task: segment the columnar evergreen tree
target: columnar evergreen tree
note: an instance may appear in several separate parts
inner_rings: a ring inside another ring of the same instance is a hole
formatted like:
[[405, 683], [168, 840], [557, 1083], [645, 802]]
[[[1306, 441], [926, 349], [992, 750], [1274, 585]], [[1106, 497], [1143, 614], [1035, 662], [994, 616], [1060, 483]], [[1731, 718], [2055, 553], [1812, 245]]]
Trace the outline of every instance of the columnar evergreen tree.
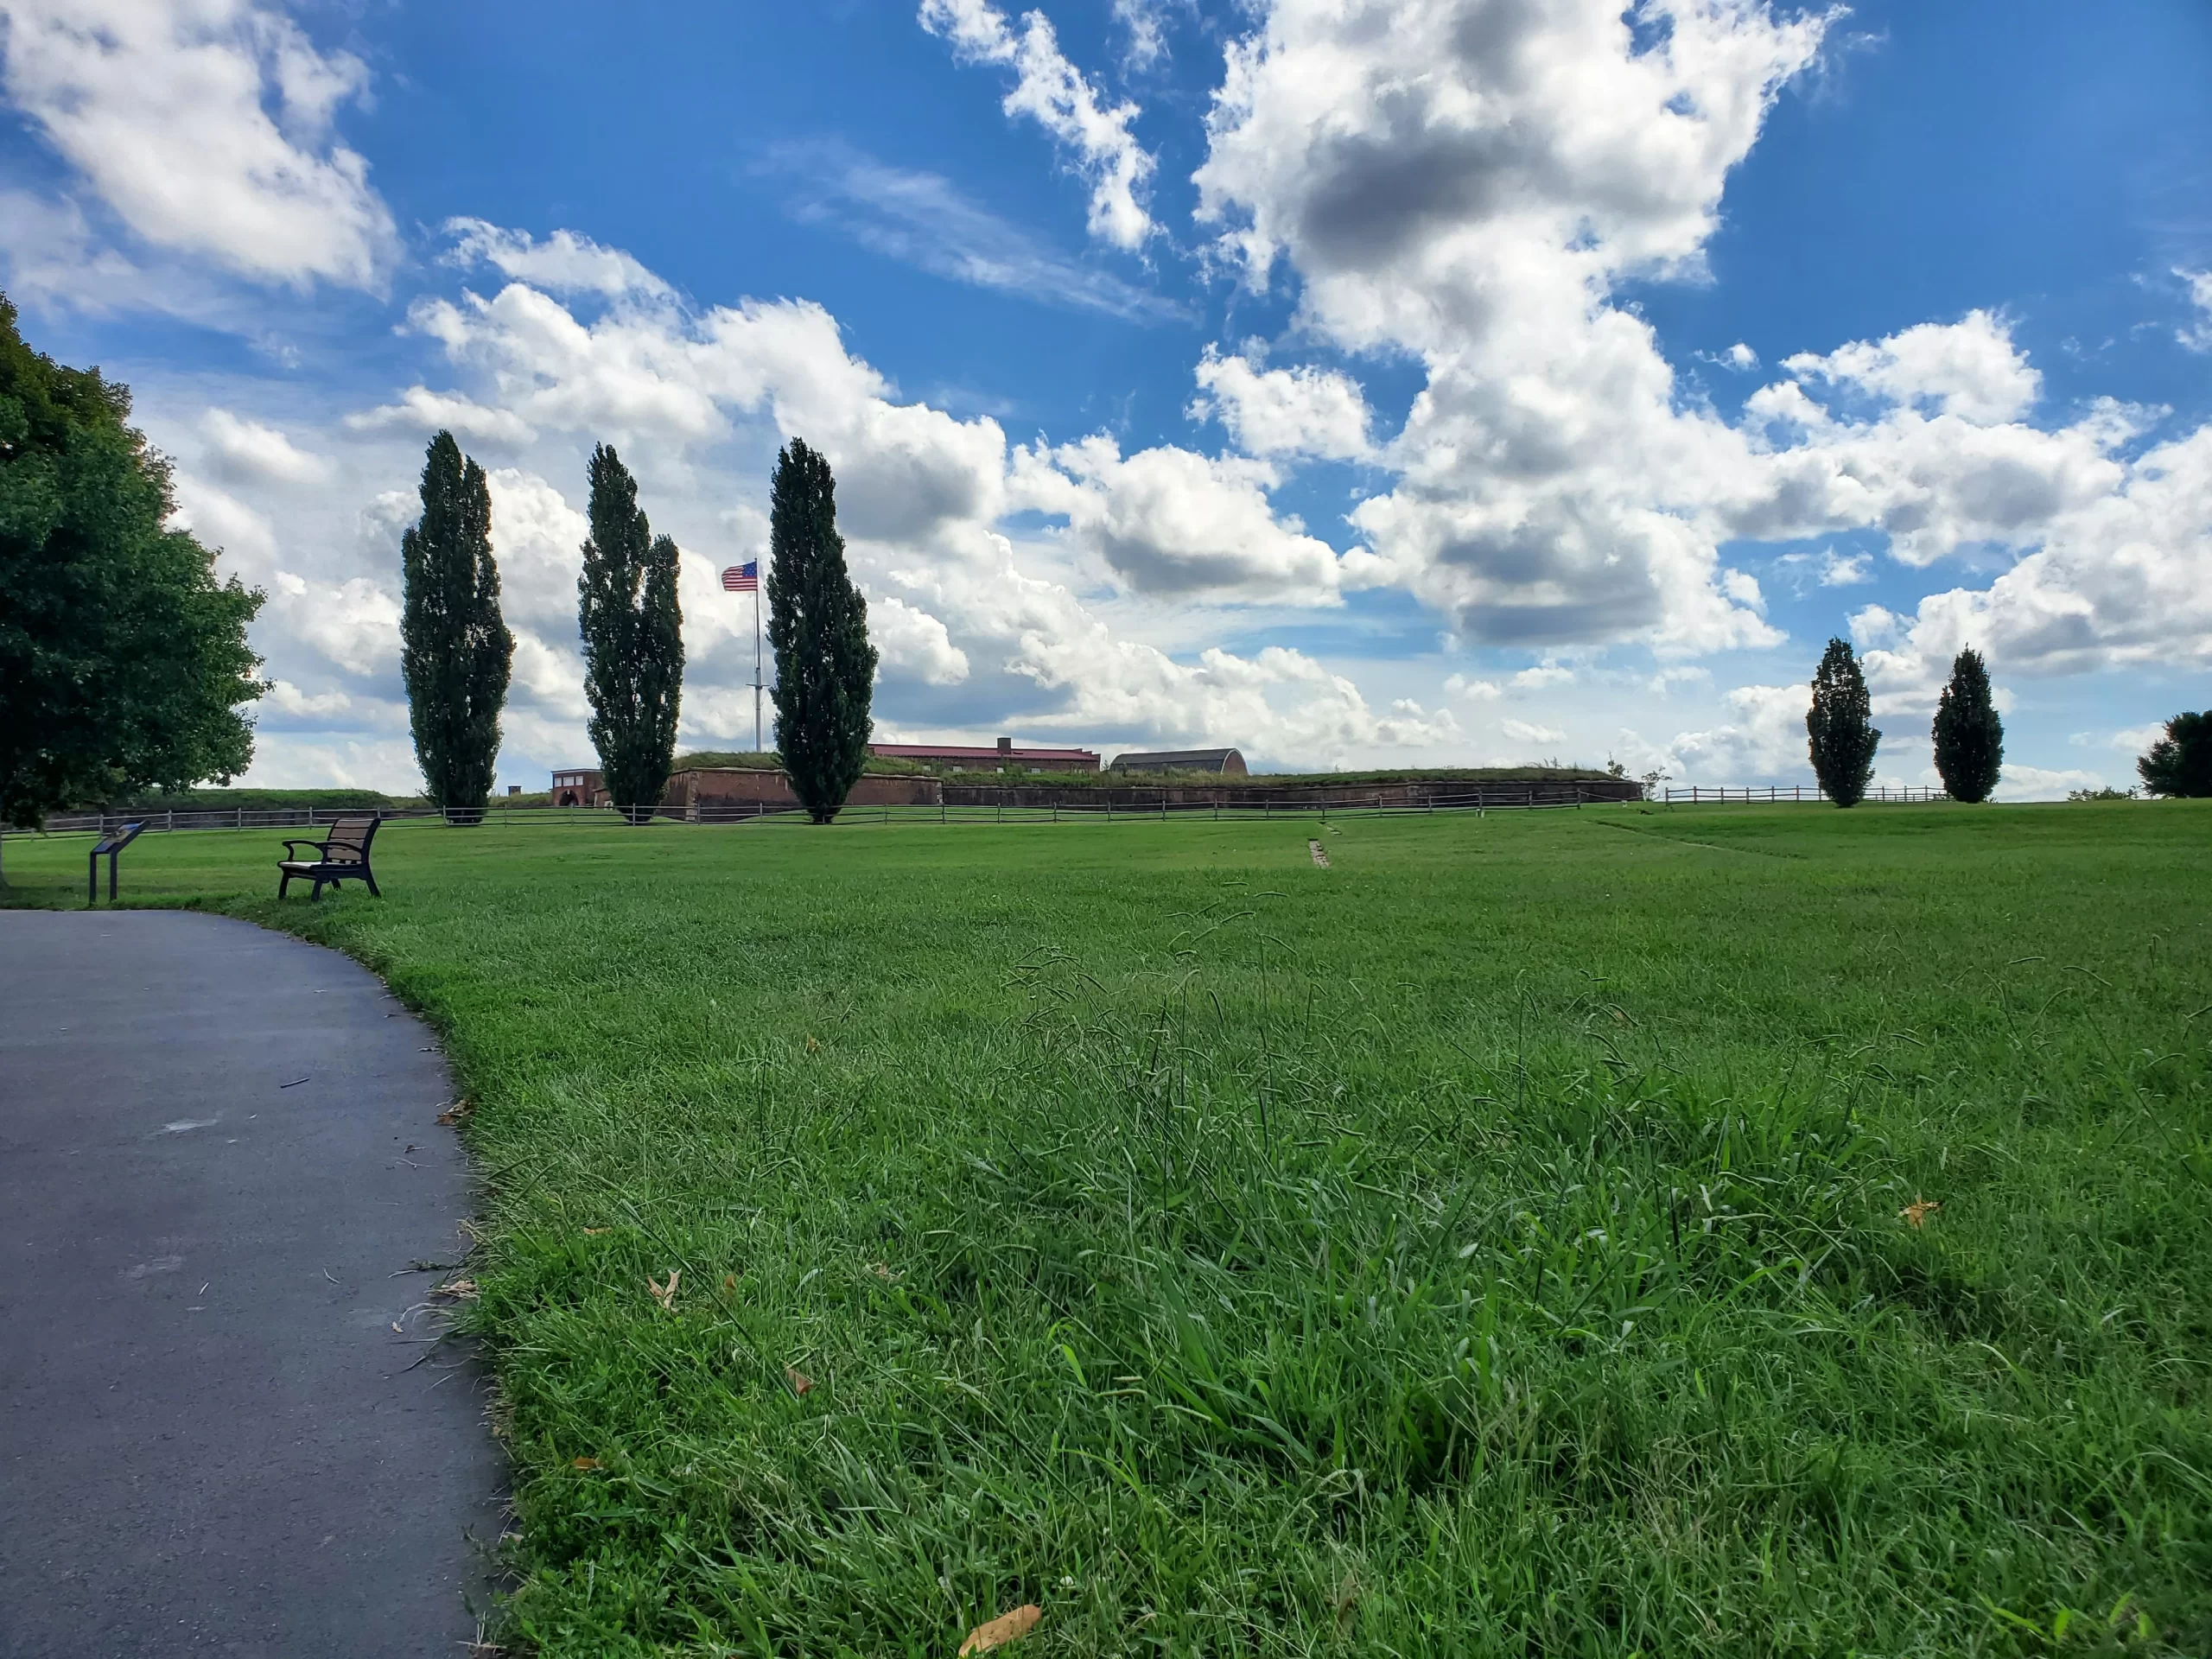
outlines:
[[2163, 736], [2137, 761], [2138, 772], [2152, 796], [2198, 798], [2212, 797], [2212, 711], [2181, 713], [2166, 722]]
[[636, 482], [611, 445], [596, 445], [589, 467], [589, 538], [583, 543], [579, 590], [587, 692], [593, 710], [587, 728], [601, 760], [605, 786], [633, 823], [647, 823], [662, 798], [674, 753], [684, 658], [677, 586], [678, 553], [672, 537], [652, 536], [646, 514], [637, 505]]
[[1985, 662], [1978, 652], [1968, 647], [1957, 655], [1949, 680], [1942, 694], [1932, 728], [1935, 764], [1948, 792], [1955, 800], [1975, 804], [1986, 800], [2000, 778], [2003, 753], [2003, 726], [1994, 705]]
[[1851, 645], [1840, 639], [1831, 639], [1813, 681], [1813, 697], [1807, 721], [1810, 760], [1822, 790], [1841, 807], [1854, 806], [1863, 798], [1871, 780], [1881, 733], [1871, 725], [1871, 699]]
[[796, 437], [781, 451], [772, 483], [771, 569], [767, 577], [768, 631], [777, 667], [773, 698], [779, 752], [795, 791], [816, 823], [832, 821], [862, 770], [871, 729], [872, 690], [878, 655], [868, 635], [866, 601], [849, 577], [842, 538], [836, 527], [835, 480], [825, 458]]
[[242, 709], [265, 691], [245, 630], [264, 601], [260, 591], [215, 578], [213, 555], [187, 531], [167, 527], [173, 505], [168, 465], [129, 423], [130, 391], [99, 374], [60, 365], [22, 340], [14, 307], [0, 295], [0, 820], [30, 827], [59, 808], [105, 802], [150, 787], [181, 788], [208, 779], [226, 782], [250, 762], [252, 724]]
[[493, 785], [500, 739], [499, 718], [510, 681], [513, 640], [500, 615], [499, 577], [490, 542], [491, 506], [486, 474], [474, 460], [464, 457], [451, 433], [442, 429], [430, 442], [421, 482], [422, 518], [403, 534], [403, 668], [416, 753], [429, 794], [454, 823], [479, 823]]

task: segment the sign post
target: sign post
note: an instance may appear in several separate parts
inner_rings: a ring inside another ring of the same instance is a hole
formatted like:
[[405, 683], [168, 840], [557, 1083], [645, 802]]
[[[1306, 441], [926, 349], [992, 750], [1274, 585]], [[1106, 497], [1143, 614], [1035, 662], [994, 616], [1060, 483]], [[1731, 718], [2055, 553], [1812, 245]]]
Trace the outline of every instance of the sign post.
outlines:
[[117, 830], [99, 837], [88, 857], [87, 907], [96, 903], [98, 897], [97, 866], [99, 859], [105, 855], [109, 860], [109, 901], [114, 903], [118, 893], [117, 859], [119, 853], [141, 834], [145, 826], [142, 821], [120, 824]]

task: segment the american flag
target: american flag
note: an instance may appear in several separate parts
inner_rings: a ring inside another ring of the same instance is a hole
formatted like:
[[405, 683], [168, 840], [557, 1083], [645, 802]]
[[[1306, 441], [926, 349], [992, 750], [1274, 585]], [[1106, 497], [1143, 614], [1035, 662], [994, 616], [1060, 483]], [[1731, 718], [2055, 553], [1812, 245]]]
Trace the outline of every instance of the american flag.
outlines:
[[726, 568], [722, 574], [722, 585], [726, 591], [736, 593], [757, 592], [759, 588], [758, 559], [742, 564]]

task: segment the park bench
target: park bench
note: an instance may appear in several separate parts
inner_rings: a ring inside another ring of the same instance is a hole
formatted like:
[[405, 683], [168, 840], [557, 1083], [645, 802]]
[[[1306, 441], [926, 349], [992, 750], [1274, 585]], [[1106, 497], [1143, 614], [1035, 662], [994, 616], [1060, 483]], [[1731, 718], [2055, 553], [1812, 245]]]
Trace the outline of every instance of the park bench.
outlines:
[[[311, 880], [315, 885], [311, 897], [318, 901], [323, 887], [351, 880], [365, 881], [372, 895], [381, 898], [370, 862], [371, 847], [381, 819], [379, 815], [340, 817], [333, 826], [328, 838], [321, 841], [286, 839], [287, 857], [280, 861], [280, 899], [285, 896], [292, 879]], [[303, 859], [292, 855], [301, 847], [314, 848], [319, 856]]]

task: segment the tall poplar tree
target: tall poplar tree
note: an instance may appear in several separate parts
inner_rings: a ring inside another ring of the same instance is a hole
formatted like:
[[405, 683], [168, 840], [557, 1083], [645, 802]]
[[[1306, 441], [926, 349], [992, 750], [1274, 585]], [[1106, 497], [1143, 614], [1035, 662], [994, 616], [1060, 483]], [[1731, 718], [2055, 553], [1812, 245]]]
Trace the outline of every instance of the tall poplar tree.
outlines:
[[772, 482], [768, 632], [777, 669], [772, 696], [776, 714], [778, 748], [795, 792], [817, 824], [832, 821], [862, 771], [870, 733], [873, 683], [879, 655], [868, 637], [866, 601], [849, 577], [842, 538], [836, 526], [835, 481], [827, 459], [795, 437], [780, 454]]
[[1942, 692], [1932, 727], [1935, 764], [1948, 792], [1954, 800], [1974, 804], [1986, 800], [2000, 779], [2003, 753], [2003, 727], [1996, 709], [1984, 659], [1970, 647], [1957, 655], [1949, 680]]
[[646, 514], [638, 507], [636, 482], [611, 446], [600, 443], [594, 449], [589, 469], [589, 537], [582, 546], [583, 569], [579, 580], [580, 620], [586, 666], [586, 690], [593, 710], [588, 726], [612, 800], [635, 823], [647, 823], [662, 798], [674, 753], [684, 658], [677, 586], [678, 551], [671, 537], [653, 537]]
[[491, 506], [486, 474], [475, 461], [464, 457], [450, 431], [440, 430], [429, 445], [421, 485], [422, 518], [403, 534], [403, 665], [415, 749], [429, 797], [456, 823], [479, 823], [493, 783], [500, 738], [500, 715], [510, 680], [514, 641], [501, 616], [499, 576], [490, 543]]
[[1852, 807], [1863, 799], [1871, 779], [1881, 733], [1871, 725], [1871, 699], [1851, 645], [1843, 639], [1832, 637], [1814, 678], [1812, 702], [1807, 718], [1809, 758], [1822, 790], [1841, 807]]

